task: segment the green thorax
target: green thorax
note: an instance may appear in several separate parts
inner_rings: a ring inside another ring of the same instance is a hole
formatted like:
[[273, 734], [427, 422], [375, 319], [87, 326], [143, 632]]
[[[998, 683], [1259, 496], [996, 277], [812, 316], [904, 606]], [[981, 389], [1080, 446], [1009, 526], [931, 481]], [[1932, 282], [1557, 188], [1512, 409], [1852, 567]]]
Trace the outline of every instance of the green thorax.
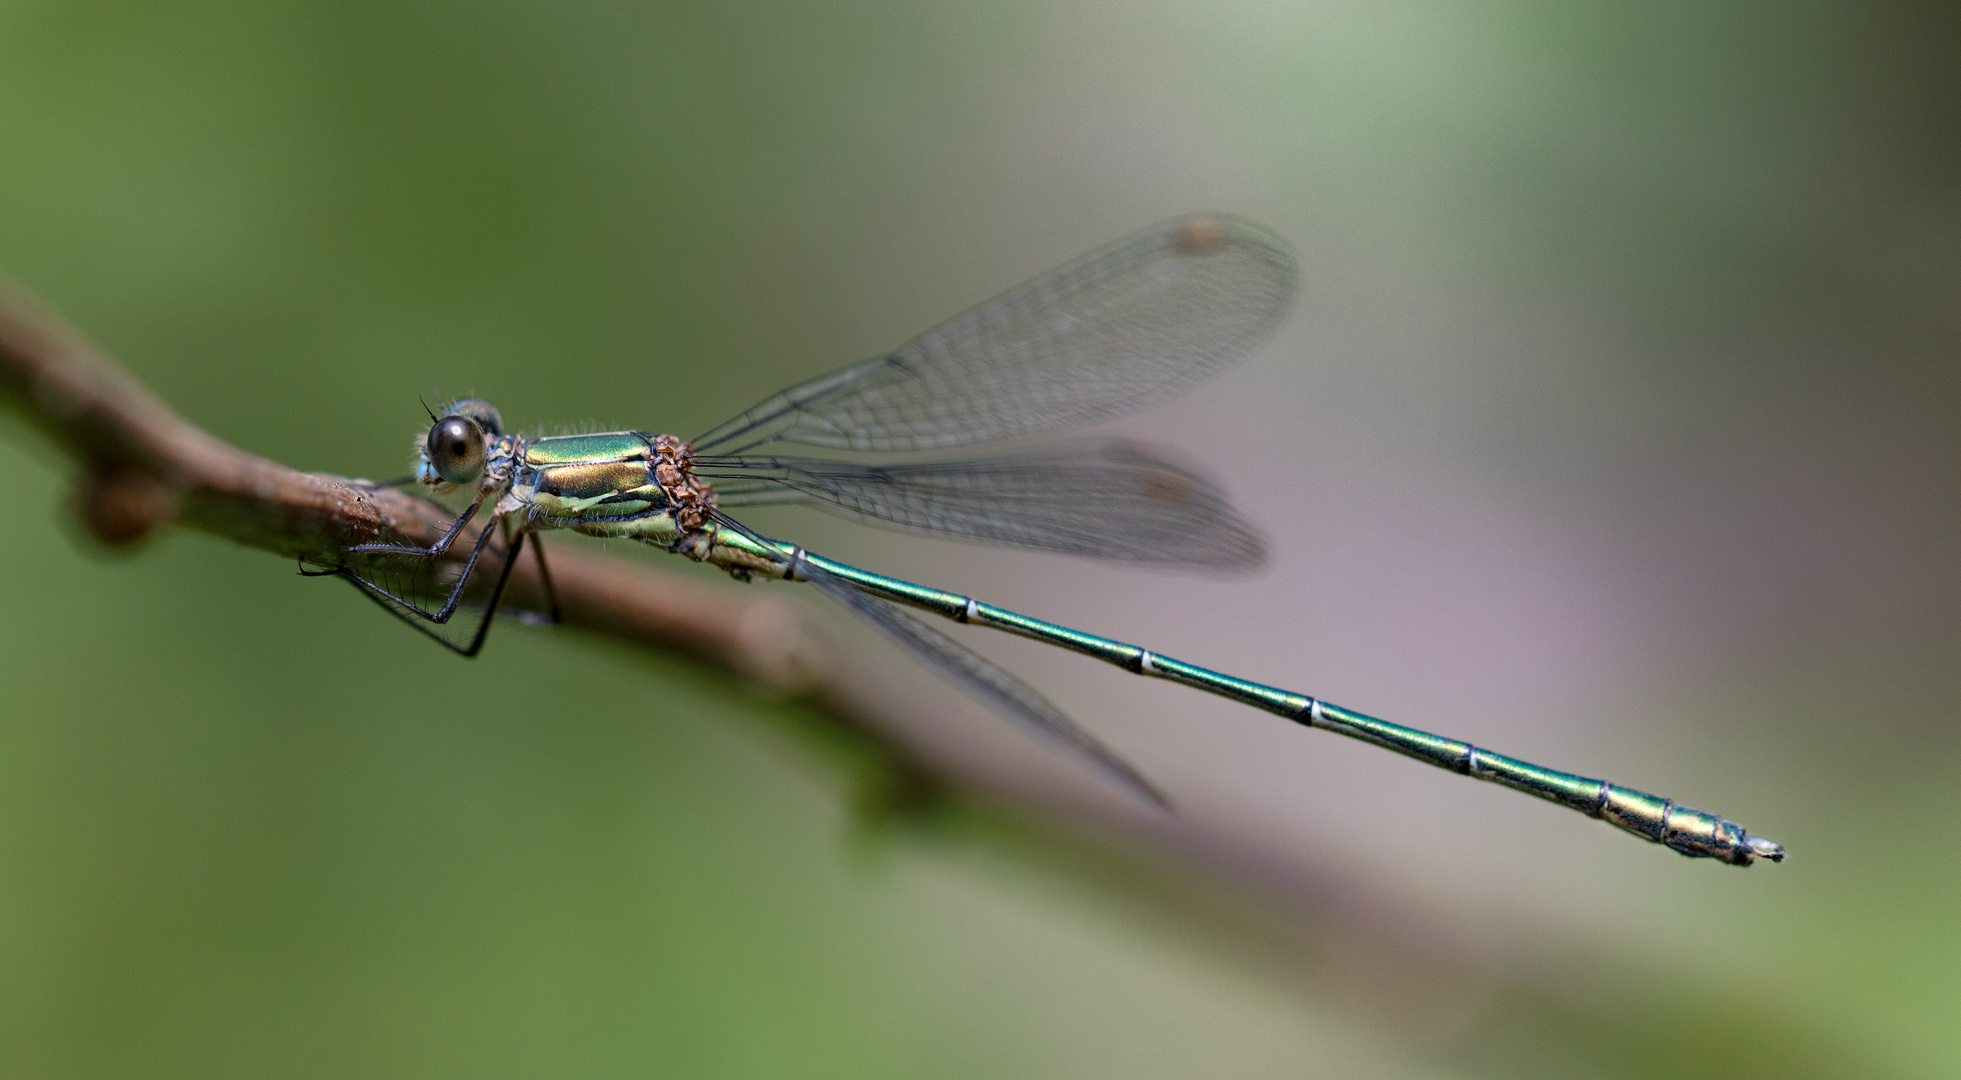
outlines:
[[653, 452], [648, 437], [636, 432], [611, 432], [591, 434], [548, 437], [528, 440], [524, 447], [523, 464], [535, 467], [606, 463], [651, 459]]
[[663, 507], [667, 500], [653, 472], [655, 453], [648, 438], [632, 431], [542, 438], [526, 442], [513, 490], [545, 517], [564, 527], [579, 521], [619, 520], [641, 516]]

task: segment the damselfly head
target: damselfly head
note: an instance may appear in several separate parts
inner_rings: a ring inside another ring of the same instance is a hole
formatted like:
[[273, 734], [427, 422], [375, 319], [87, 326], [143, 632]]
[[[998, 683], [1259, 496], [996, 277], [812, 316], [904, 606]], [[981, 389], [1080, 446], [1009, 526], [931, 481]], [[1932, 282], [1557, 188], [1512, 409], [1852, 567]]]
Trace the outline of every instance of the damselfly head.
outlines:
[[479, 399], [465, 399], [449, 404], [444, 415], [433, 424], [418, 449], [416, 475], [418, 480], [429, 485], [466, 485], [474, 483], [483, 473], [487, 457], [486, 438], [502, 436], [501, 417], [493, 406]]

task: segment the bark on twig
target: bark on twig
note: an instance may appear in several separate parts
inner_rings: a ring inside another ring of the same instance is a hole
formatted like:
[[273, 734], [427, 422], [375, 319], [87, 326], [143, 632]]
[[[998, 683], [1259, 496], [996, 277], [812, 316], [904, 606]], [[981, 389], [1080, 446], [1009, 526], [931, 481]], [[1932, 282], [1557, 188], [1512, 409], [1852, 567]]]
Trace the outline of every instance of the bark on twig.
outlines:
[[[332, 475], [300, 472], [235, 447], [193, 425], [24, 290], [0, 277], [0, 400], [13, 408], [81, 466], [74, 502], [78, 519], [91, 535], [110, 547], [127, 547], [174, 523], [281, 556], [327, 562], [348, 545], [385, 540], [430, 543], [448, 527], [451, 516], [425, 499]], [[962, 770], [961, 757], [909, 738], [901, 708], [883, 700], [876, 669], [826, 644], [783, 598], [749, 590], [718, 589], [570, 545], [557, 545], [550, 559], [556, 594], [567, 625], [655, 650], [692, 657], [766, 689], [806, 699], [820, 721], [877, 761], [863, 794], [887, 809], [932, 802], [951, 789], [1000, 788]], [[515, 566], [510, 586], [515, 601], [540, 596], [535, 564], [527, 558]], [[461, 559], [481, 525], [468, 529], [448, 557]]]
[[[956, 791], [982, 794], [997, 804], [1033, 810], [1063, 826], [1128, 837], [1130, 846], [1202, 868], [1206, 877], [1236, 882], [1311, 908], [1346, 890], [1294, 860], [1277, 860], [1256, 842], [1140, 805], [1105, 788], [1069, 759], [1011, 741], [979, 753], [948, 720], [976, 707], [953, 695], [920, 693], [921, 674], [880, 664], [824, 641], [785, 598], [758, 589], [716, 588], [568, 544], [557, 544], [549, 560], [557, 596], [567, 624], [609, 638], [698, 659], [753, 683], [804, 699], [822, 723], [872, 752], [880, 767], [873, 793], [883, 805], [911, 806]], [[238, 449], [189, 423], [137, 380], [19, 289], [0, 282], [0, 400], [10, 404], [81, 466], [76, 511], [88, 530], [107, 545], [127, 545], [174, 523], [289, 558], [327, 561], [348, 545], [401, 537], [427, 544], [452, 520], [441, 508], [404, 492], [370, 487], [335, 476], [300, 472]], [[520, 559], [510, 584], [518, 598], [536, 594], [535, 563]], [[451, 549], [460, 559], [474, 530]]]
[[[333, 475], [300, 472], [238, 449], [191, 424], [17, 287], [0, 285], [0, 395], [83, 467], [76, 498], [78, 515], [89, 532], [109, 546], [126, 546], [173, 522], [289, 558], [329, 559], [344, 546], [399, 536], [426, 543], [439, 536], [449, 519], [439, 507], [399, 491], [367, 487]], [[553, 575], [568, 622], [585, 629], [700, 658], [779, 689], [822, 694], [828, 653], [779, 598], [732, 596], [628, 563], [565, 547], [553, 553]], [[514, 589], [535, 589], [535, 567], [522, 561], [514, 572]]]
[[[1531, 965], [1523, 972], [1492, 963], [1455, 931], [1416, 914], [1410, 905], [1224, 828], [1135, 806], [1062, 767], [1042, 768], [1040, 755], [981, 754], [946, 738], [947, 694], [923, 698], [905, 677], [822, 641], [782, 598], [758, 590], [718, 589], [561, 543], [550, 556], [556, 590], [567, 623], [595, 634], [697, 659], [743, 678], [805, 698], [821, 721], [877, 754], [883, 801], [903, 805], [954, 791], [982, 793], [996, 805], [1029, 809], [1062, 829], [999, 816], [966, 819], [1036, 858], [1101, 883], [1170, 917], [1178, 929], [1199, 929], [1290, 984], [1407, 1033], [1407, 1016], [1421, 1014], [1434, 1049], [1459, 1053], [1480, 1043], [1471, 1033], [1496, 1018], [1502, 1035], [1483, 1049], [1515, 1058], [1525, 1049], [1502, 1036], [1504, 1016], [1529, 1030], [1596, 1030], [1606, 1046], [1631, 1046], [1633, 1026], [1689, 1029], [1727, 1012], [1668, 989], [1665, 1008], [1647, 1000], [1637, 979], [1634, 990], [1575, 995], [1573, 985], [1600, 986], [1598, 965]], [[439, 507], [399, 491], [365, 487], [336, 476], [302, 473], [238, 449], [194, 426], [55, 316], [0, 279], [0, 397], [81, 466], [77, 514], [91, 534], [111, 546], [129, 545], [173, 522], [288, 558], [329, 558], [348, 545], [396, 536], [429, 542], [450, 520]], [[534, 591], [534, 563], [520, 560], [511, 587]], [[1791, 1075], [1792, 1050], [1761, 1075]], [[1164, 874], [1167, 863], [1198, 873]]]
[[[1354, 886], [1296, 860], [1280, 859], [1255, 840], [1143, 806], [1101, 784], [1073, 761], [1026, 740], [998, 740], [982, 751], [959, 734], [961, 713], [980, 710], [957, 695], [921, 692], [923, 675], [896, 664], [881, 665], [823, 640], [784, 598], [758, 589], [716, 588], [568, 544], [556, 544], [550, 559], [556, 594], [567, 624], [606, 637], [697, 659], [751, 682], [804, 699], [822, 723], [874, 754], [880, 766], [871, 795], [894, 810], [936, 802], [949, 792], [976, 793], [999, 805], [1027, 810], [1079, 832], [1086, 828], [1153, 857], [1169, 856], [1206, 879], [1250, 887], [1295, 909], [1326, 913], [1333, 898], [1355, 895]], [[326, 560], [351, 544], [403, 537], [427, 544], [452, 520], [441, 508], [406, 493], [296, 470], [245, 452], [195, 427], [59, 319], [0, 278], [0, 395], [81, 465], [77, 513], [92, 534], [108, 545], [128, 545], [172, 522], [285, 557]], [[536, 596], [535, 563], [525, 558], [514, 568], [511, 589]], [[460, 559], [474, 529], [451, 548]]]

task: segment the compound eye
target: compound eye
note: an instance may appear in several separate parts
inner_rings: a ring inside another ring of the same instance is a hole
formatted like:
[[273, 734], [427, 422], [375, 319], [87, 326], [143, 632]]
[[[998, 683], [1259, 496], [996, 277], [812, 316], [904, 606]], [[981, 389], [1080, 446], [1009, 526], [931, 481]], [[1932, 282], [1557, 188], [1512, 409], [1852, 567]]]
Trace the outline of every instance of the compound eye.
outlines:
[[446, 411], [446, 415], [463, 416], [475, 421], [481, 430], [489, 437], [503, 434], [500, 413], [489, 403], [481, 399], [470, 398], [453, 402]]
[[479, 426], [468, 417], [453, 415], [441, 419], [430, 431], [427, 441], [427, 454], [430, 464], [444, 482], [461, 485], [473, 483], [482, 472], [486, 457], [485, 437]]

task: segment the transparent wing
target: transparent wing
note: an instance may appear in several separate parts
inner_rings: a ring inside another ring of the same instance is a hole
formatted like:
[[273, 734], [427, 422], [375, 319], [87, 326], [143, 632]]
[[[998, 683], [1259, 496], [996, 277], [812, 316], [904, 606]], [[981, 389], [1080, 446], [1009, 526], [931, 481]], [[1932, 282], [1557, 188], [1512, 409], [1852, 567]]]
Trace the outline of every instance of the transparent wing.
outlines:
[[1022, 454], [972, 460], [872, 465], [790, 457], [696, 458], [696, 473], [714, 479], [720, 506], [802, 503], [871, 523], [919, 532], [1117, 561], [1226, 570], [1251, 570], [1264, 560], [1264, 543], [1258, 531], [1231, 507], [1214, 481], [1170, 462], [1150, 445], [1126, 440], [1052, 445]]
[[806, 567], [809, 582], [871, 623], [887, 637], [955, 685], [989, 705], [994, 711], [1079, 755], [1120, 786], [1162, 809], [1171, 809], [1168, 797], [1145, 777], [1022, 680], [927, 625], [901, 607], [862, 592], [842, 580], [813, 567]]
[[[989, 705], [997, 713], [1083, 757], [1101, 773], [1134, 794], [1161, 809], [1172, 808], [1165, 793], [1025, 682], [922, 622], [901, 607], [868, 594], [837, 577], [805, 562], [796, 567], [798, 576], [871, 623], [887, 637], [951, 683]], [[719, 511], [714, 520], [767, 548], [769, 541]]]
[[1294, 295], [1296, 274], [1293, 258], [1281, 242], [1252, 224], [1226, 216], [1182, 218], [1147, 230], [1025, 284], [930, 331], [895, 351], [780, 392], [693, 441], [697, 453], [720, 447], [729, 454], [778, 440], [835, 448], [874, 451], [924, 450], [1029, 435], [1129, 414], [1204, 381], [1270, 333]]

